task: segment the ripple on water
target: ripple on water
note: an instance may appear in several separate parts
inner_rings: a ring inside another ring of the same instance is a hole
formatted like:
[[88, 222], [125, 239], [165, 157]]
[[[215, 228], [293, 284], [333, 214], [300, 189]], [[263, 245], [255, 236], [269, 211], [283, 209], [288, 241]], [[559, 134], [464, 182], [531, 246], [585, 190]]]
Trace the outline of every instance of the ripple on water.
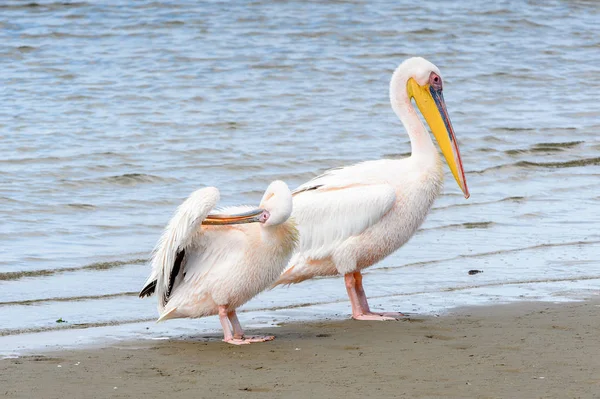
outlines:
[[62, 180], [61, 182], [63, 187], [88, 187], [102, 185], [133, 186], [144, 184], [171, 183], [179, 181], [179, 179], [172, 177], [164, 177], [142, 173], [125, 173], [127, 174], [108, 176], [99, 178], [91, 179], [67, 180]]
[[600, 157], [594, 157], [596, 158], [591, 158], [574, 160], [561, 162], [538, 162], [522, 161], [515, 163], [516, 166], [528, 168], [529, 167], [557, 168], [569, 168], [586, 166], [593, 165], [600, 165]]
[[507, 155], [512, 155], [542, 153], [549, 153], [565, 151], [576, 147], [585, 142], [583, 141], [573, 141], [569, 142], [549, 142], [537, 143], [527, 149], [512, 149], [504, 151]]
[[522, 161], [495, 166], [490, 167], [482, 170], [471, 172], [478, 174], [483, 174], [494, 171], [516, 169], [528, 169], [545, 168], [549, 169], [562, 168], [574, 168], [579, 167], [600, 165], [600, 157], [596, 157], [594, 158], [589, 158], [558, 162], [544, 162]]
[[106, 270], [127, 265], [136, 264], [140, 264], [148, 262], [148, 259], [128, 259], [130, 260], [103, 262], [97, 262], [83, 266], [66, 268], [45, 269], [10, 272], [0, 272], [0, 281], [18, 280], [23, 278], [47, 276], [56, 274], [81, 271], [84, 270]]

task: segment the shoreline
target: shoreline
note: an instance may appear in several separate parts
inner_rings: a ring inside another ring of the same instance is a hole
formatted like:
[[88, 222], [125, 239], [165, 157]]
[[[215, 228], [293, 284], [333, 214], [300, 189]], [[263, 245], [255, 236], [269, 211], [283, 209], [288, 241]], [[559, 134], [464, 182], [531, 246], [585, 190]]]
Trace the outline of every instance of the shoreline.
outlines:
[[220, 341], [220, 334], [209, 334], [193, 338], [121, 342], [110, 347], [69, 350], [53, 350], [42, 355], [31, 355], [0, 360], [0, 386], [6, 398], [42, 397], [46, 398], [83, 397], [134, 397], [157, 398], [167, 395], [171, 398], [198, 397], [238, 397], [248, 395], [264, 397], [365, 397], [448, 398], [479, 397], [483, 398], [524, 397], [562, 398], [566, 397], [591, 398], [600, 393], [600, 298], [595, 297], [586, 301], [560, 303], [528, 302], [454, 309], [439, 317], [415, 315], [397, 322], [329, 321], [285, 325], [281, 327], [249, 330], [249, 334], [273, 334], [277, 338], [271, 342], [241, 346], [228, 345]]

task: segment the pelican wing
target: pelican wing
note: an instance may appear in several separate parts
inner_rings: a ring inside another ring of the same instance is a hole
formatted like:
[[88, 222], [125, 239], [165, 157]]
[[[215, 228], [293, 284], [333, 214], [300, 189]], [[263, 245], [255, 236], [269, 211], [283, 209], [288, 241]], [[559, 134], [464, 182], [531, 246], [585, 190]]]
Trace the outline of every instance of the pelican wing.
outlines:
[[303, 192], [312, 191], [319, 189], [324, 190], [338, 189], [353, 186], [384, 183], [387, 183], [379, 179], [382, 170], [386, 168], [395, 168], [392, 160], [383, 159], [381, 160], [365, 161], [353, 165], [330, 169], [301, 185], [292, 192], [294, 196]]
[[337, 247], [348, 238], [359, 235], [367, 229], [380, 221], [383, 216], [392, 208], [396, 200], [396, 194], [393, 186], [385, 183], [366, 183], [367, 179], [357, 179], [356, 172], [365, 170], [365, 166], [370, 167], [363, 164], [360, 168], [353, 167], [329, 171], [324, 174], [301, 186], [294, 193], [294, 206], [293, 215], [298, 225], [300, 232], [300, 243], [298, 249], [299, 255], [317, 259], [330, 256]]
[[163, 306], [168, 301], [177, 275], [181, 272], [186, 254], [186, 250], [201, 233], [201, 226], [202, 222], [219, 201], [220, 197], [218, 189], [210, 186], [196, 191], [189, 196], [177, 209], [162, 235], [154, 251], [151, 262], [152, 268], [151, 274], [140, 293], [140, 297], [149, 296], [153, 294], [156, 289], [161, 296], [160, 301]]

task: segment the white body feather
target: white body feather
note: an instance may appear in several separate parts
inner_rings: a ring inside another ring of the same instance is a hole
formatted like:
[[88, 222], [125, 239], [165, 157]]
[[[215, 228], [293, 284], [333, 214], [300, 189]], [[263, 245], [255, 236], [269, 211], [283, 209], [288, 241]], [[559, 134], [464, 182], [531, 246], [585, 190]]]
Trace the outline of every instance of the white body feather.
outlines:
[[[430, 159], [381, 160], [362, 163], [335, 171], [310, 183], [324, 184], [317, 189], [302, 192], [303, 186], [297, 189], [294, 198], [294, 210], [292, 215], [298, 225], [300, 240], [297, 250], [277, 284], [295, 283], [318, 276], [345, 274], [371, 266], [395, 251], [410, 239], [425, 219], [442, 187], [443, 175], [441, 161], [436, 152]], [[351, 176], [353, 185], [339, 187], [342, 181]]]
[[[237, 308], [268, 287], [276, 280], [289, 260], [297, 242], [297, 231], [294, 223], [285, 216], [284, 222], [278, 225], [268, 226], [257, 223], [222, 226], [206, 226], [201, 223], [214, 208], [219, 200], [219, 191], [215, 188], [205, 188], [195, 192], [178, 208], [159, 241], [152, 258], [152, 272], [145, 285], [156, 280], [156, 290], [159, 300], [158, 308], [161, 320], [184, 317], [200, 317], [217, 314], [219, 305], [227, 305], [232, 309]], [[165, 298], [177, 253], [183, 249], [185, 253], [168, 299]], [[218, 210], [218, 213], [233, 214], [249, 210], [253, 207], [230, 207]]]

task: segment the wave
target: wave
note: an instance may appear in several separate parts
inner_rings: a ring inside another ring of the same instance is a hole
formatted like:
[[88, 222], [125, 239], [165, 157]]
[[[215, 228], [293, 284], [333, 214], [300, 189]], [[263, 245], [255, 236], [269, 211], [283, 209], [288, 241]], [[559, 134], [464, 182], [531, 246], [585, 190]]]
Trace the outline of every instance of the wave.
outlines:
[[50, 10], [52, 9], [75, 8], [79, 7], [88, 6], [88, 3], [82, 2], [73, 2], [59, 1], [61, 2], [48, 3], [44, 3], [30, 2], [26, 3], [22, 2], [18, 2], [13, 4], [8, 4], [0, 5], [0, 9], [18, 10], [23, 9], [38, 9], [38, 8]]
[[569, 142], [544, 142], [535, 144], [534, 147], [551, 147], [568, 148], [572, 148], [584, 143], [584, 141], [571, 141]]
[[169, 180], [158, 176], [148, 174], [140, 173], [127, 173], [127, 174], [111, 176], [101, 179], [103, 181], [114, 184], [125, 185], [134, 185], [140, 183], [148, 183], [161, 182]]
[[82, 39], [105, 38], [111, 38], [119, 36], [114, 33], [105, 33], [107, 31], [103, 31], [104, 33], [100, 34], [91, 33], [85, 34], [72, 33], [64, 31], [53, 31], [48, 33], [38, 34], [24, 33], [20, 35], [21, 38], [34, 40], [45, 39]]
[[[536, 129], [532, 128], [528, 128], [512, 127], [501, 127], [497, 128], [492, 128], [489, 130], [493, 131], [502, 132], [510, 132], [529, 131], [533, 131]], [[493, 76], [493, 74], [491, 74], [488, 76]], [[488, 75], [484, 75], [482, 76], [486, 76]]]
[[573, 148], [585, 142], [583, 141], [573, 141], [569, 142], [561, 142], [551, 143], [553, 142], [543, 143], [545, 142], [535, 144], [531, 147], [527, 149], [513, 149], [504, 151], [505, 154], [512, 155], [535, 153], [558, 152]]
[[60, 330], [79, 329], [84, 329], [98, 327], [114, 326], [118, 325], [152, 321], [156, 319], [144, 318], [146, 319], [135, 319], [123, 321], [96, 322], [94, 323], [78, 323], [76, 324], [62, 323], [60, 327], [38, 327], [18, 329], [12, 329], [0, 330], [0, 336], [17, 335], [24, 334], [37, 333]]
[[539, 244], [525, 247], [510, 249], [485, 252], [473, 254], [464, 254], [449, 258], [440, 259], [425, 261], [413, 262], [398, 266], [390, 266], [374, 268], [371, 270], [388, 270], [412, 267], [420, 267], [432, 264], [464, 259], [475, 258], [499, 255], [539, 249], [544, 248], [549, 248], [571, 246], [593, 244], [600, 244], [600, 240], [593, 241], [578, 241], [563, 243], [553, 243]]
[[140, 293], [136, 291], [137, 292], [124, 292], [109, 294], [96, 295], [92, 295], [69, 297], [61, 297], [43, 298], [27, 300], [15, 301], [0, 302], [0, 306], [14, 306], [16, 305], [27, 306], [39, 303], [50, 302], [75, 302], [87, 300], [112, 299], [112, 298], [132, 296], [136, 296]]
[[[84, 152], [70, 155], [56, 156], [18, 157], [7, 157], [0, 160], [0, 164], [7, 164], [11, 165], [20, 164], [55, 164], [78, 161], [82, 159], [89, 160], [91, 159], [104, 160], [108, 158], [124, 162], [126, 161], [130, 161], [131, 154], [123, 153], [118, 153], [110, 151], [93, 152], [93, 151], [85, 153]], [[80, 97], [83, 98], [90, 98], [88, 97]]]
[[488, 228], [492, 226], [498, 224], [491, 221], [485, 221], [483, 222], [469, 222], [454, 224], [440, 226], [436, 227], [418, 229], [421, 231], [439, 230], [443, 229], [460, 228], [473, 229]]
[[120, 261], [100, 262], [96, 262], [88, 265], [75, 267], [52, 269], [43, 269], [27, 271], [3, 272], [0, 273], [0, 281], [5, 281], [16, 280], [28, 277], [50, 276], [51, 275], [69, 272], [75, 272], [85, 270], [106, 270], [126, 265], [136, 264], [140, 264], [148, 262], [148, 259], [130, 259], [132, 260]]
[[541, 162], [521, 161], [516, 163], [515, 165], [521, 167], [534, 167], [557, 168], [566, 168], [583, 166], [594, 165], [600, 165], [600, 157], [596, 157], [594, 158], [588, 158], [577, 160], [566, 161], [560, 162]]
[[[495, 282], [480, 284], [473, 284], [454, 287], [447, 287], [434, 290], [428, 290], [387, 294], [383, 295], [370, 296], [371, 299], [375, 299], [395, 297], [405, 297], [409, 296], [461, 291], [473, 289], [528, 284], [541, 284], [559, 282], [595, 280], [600, 280], [600, 275], [587, 275], [562, 278], [535, 279]], [[17, 329], [10, 329], [0, 330], [0, 336], [16, 335], [32, 333], [38, 333], [51, 331], [75, 329], [85, 329], [90, 328], [122, 325], [156, 321], [156, 318], [138, 318], [131, 319], [91, 323], [82, 323], [74, 324], [64, 323], [59, 326], [38, 327]], [[296, 304], [295, 305], [270, 307], [238, 310], [239, 313], [258, 312], [275, 311], [289, 309], [294, 309], [306, 307], [327, 305], [346, 302], [346, 298], [338, 300]]]
[[442, 30], [433, 29], [429, 28], [421, 28], [423, 29], [410, 30], [406, 32], [407, 34], [422, 35], [431, 35], [439, 33], [442, 33]]
[[172, 177], [164, 177], [142, 173], [125, 173], [127, 174], [109, 176], [89, 179], [72, 180], [62, 179], [61, 181], [62, 185], [69, 187], [78, 187], [102, 184], [125, 186], [134, 186], [139, 184], [156, 183], [167, 183], [180, 181], [176, 178]]
[[16, 47], [16, 49], [20, 52], [25, 53], [32, 52], [38, 49], [37, 47], [25, 45], [24, 45]]
[[504, 151], [505, 154], [510, 155], [529, 154], [533, 153], [537, 153], [558, 152], [565, 151], [565, 149], [557, 147], [532, 147], [534, 148], [526, 149], [513, 149]]
[[470, 173], [483, 174], [492, 171], [500, 170], [514, 167], [526, 169], [537, 168], [568, 168], [585, 166], [596, 165], [600, 165], [600, 157], [596, 157], [592, 158], [587, 158], [576, 160], [557, 162], [543, 162], [521, 161], [514, 163], [498, 165], [481, 170], [472, 172]]
[[502, 199], [493, 201], [488, 201], [473, 203], [460, 203], [437, 207], [433, 207], [432, 210], [440, 210], [459, 207], [477, 206], [486, 205], [504, 202], [521, 202], [527, 199], [526, 197], [520, 196], [512, 196], [510, 197], [506, 197]]
[[66, 204], [66, 207], [70, 208], [86, 210], [93, 210], [97, 209], [97, 207], [91, 204], [79, 203], [68, 203], [70, 204]]

